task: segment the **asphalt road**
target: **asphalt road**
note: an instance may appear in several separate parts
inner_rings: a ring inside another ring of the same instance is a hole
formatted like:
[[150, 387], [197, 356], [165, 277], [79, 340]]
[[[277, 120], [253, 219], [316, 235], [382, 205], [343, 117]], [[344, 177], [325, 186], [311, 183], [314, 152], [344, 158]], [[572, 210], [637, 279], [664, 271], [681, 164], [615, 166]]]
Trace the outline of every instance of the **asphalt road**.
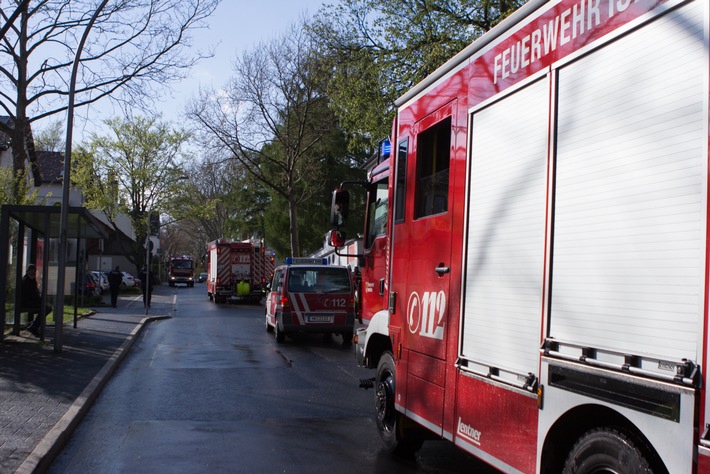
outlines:
[[495, 472], [444, 441], [428, 441], [412, 460], [394, 457], [382, 451], [373, 418], [373, 392], [357, 388], [359, 379], [373, 376], [371, 371], [356, 367], [352, 347], [341, 345], [341, 337], [304, 336], [278, 344], [264, 328], [263, 305], [217, 305], [208, 300], [204, 283], [191, 288], [180, 287], [169, 290], [177, 295], [177, 307], [169, 319], [150, 323], [51, 468], [50, 473], [188, 473], [211, 472], [251, 473], [274, 472], [297, 473], [486, 473]]

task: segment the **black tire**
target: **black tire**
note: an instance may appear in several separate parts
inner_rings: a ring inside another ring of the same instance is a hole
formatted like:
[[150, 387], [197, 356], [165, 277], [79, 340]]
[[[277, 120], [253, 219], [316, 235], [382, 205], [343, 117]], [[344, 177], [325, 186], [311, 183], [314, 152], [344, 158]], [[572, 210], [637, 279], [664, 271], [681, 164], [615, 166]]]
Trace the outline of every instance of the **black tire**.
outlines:
[[598, 428], [585, 433], [575, 444], [566, 459], [562, 474], [630, 473], [653, 473], [648, 461], [635, 442], [624, 434], [614, 429], [606, 428]]
[[353, 336], [353, 332], [352, 330], [350, 331], [346, 331], [341, 334], [343, 339], [342, 345], [345, 346], [350, 346], [352, 343]]
[[283, 331], [279, 329], [279, 328], [278, 318], [274, 326], [274, 330], [275, 338], [278, 343], [283, 343], [285, 340], [285, 335]]
[[406, 421], [405, 417], [395, 409], [394, 403], [395, 397], [395, 367], [394, 358], [391, 352], [387, 351], [383, 353], [379, 360], [375, 382], [375, 392], [376, 424], [384, 447], [387, 452], [400, 455], [410, 455], [417, 451], [422, 445], [424, 440], [420, 430], [416, 428], [406, 428], [404, 425]]

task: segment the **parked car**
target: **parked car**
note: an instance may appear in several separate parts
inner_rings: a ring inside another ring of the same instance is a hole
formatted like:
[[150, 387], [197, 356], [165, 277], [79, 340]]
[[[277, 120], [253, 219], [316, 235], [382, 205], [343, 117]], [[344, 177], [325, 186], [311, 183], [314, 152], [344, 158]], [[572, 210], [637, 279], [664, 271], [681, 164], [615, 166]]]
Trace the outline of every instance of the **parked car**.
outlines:
[[139, 280], [130, 274], [130, 273], [126, 272], [122, 272], [123, 277], [122, 286], [129, 287], [135, 286], [139, 286], [139, 285], [136, 280]]
[[286, 334], [300, 332], [309, 333], [342, 334], [344, 345], [351, 344], [355, 321], [354, 288], [352, 282], [352, 276], [348, 267], [323, 264], [319, 264], [319, 259], [304, 259], [288, 257], [285, 264], [276, 268], [265, 304], [266, 330], [275, 333], [277, 342], [283, 342]]
[[80, 295], [87, 296], [85, 297], [100, 296], [101, 294], [101, 289], [99, 284], [92, 272], [88, 272], [83, 275], [83, 279], [82, 284], [78, 286], [77, 293]]
[[207, 278], [207, 273], [205, 272], [203, 272], [198, 275], [197, 280], [198, 283], [205, 282]]
[[97, 281], [101, 290], [101, 292], [105, 291], [109, 289], [109, 284], [108, 279], [106, 275], [106, 273], [97, 271], [92, 271], [90, 272]]

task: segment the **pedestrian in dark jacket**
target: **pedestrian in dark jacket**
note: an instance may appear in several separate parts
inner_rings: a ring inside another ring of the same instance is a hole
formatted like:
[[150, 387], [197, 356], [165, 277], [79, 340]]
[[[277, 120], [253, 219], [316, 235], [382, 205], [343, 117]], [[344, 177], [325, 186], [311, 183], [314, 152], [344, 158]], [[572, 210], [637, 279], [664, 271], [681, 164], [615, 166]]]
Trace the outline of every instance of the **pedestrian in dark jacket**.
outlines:
[[46, 316], [51, 313], [52, 308], [49, 304], [45, 306], [44, 316], [41, 313], [41, 297], [36, 279], [36, 266], [33, 264], [29, 264], [25, 275], [23, 276], [21, 288], [21, 309], [28, 312], [28, 319], [35, 318], [29, 323], [27, 330], [38, 338], [43, 328]]
[[141, 280], [141, 290], [142, 290], [144, 306], [150, 307], [152, 294], [153, 284], [152, 271], [149, 275], [145, 266], [141, 270], [139, 277]]
[[117, 300], [119, 292], [120, 286], [123, 280], [123, 276], [118, 265], [108, 275], [108, 280], [110, 289], [111, 297], [111, 303], [112, 307], [117, 308]]

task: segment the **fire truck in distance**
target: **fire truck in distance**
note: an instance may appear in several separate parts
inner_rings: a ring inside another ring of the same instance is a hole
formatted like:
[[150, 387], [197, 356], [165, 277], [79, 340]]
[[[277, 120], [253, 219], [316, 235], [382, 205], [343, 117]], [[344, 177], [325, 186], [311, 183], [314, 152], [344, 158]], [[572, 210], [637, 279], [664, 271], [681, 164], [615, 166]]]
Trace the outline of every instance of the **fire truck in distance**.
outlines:
[[169, 287], [173, 287], [177, 284], [185, 284], [189, 287], [194, 287], [194, 259], [190, 256], [182, 255], [184, 256], [177, 256], [170, 258], [167, 270]]
[[[389, 451], [414, 451], [429, 436], [443, 438], [504, 472], [575, 473], [605, 472], [710, 473], [710, 398], [707, 393], [709, 280], [708, 115], [710, 14], [708, 0], [531, 0], [398, 100], [390, 146], [385, 142], [364, 186], [368, 195], [361, 266], [361, 319], [366, 326], [356, 332], [357, 362], [372, 369], [374, 377], [361, 383], [375, 388], [376, 424], [384, 445]], [[350, 194], [342, 185], [333, 195], [330, 241], [336, 248], [343, 243]]]
[[273, 252], [265, 248], [263, 241], [234, 241], [226, 239], [218, 239], [207, 244], [207, 290], [210, 300], [216, 303], [222, 303], [234, 300], [258, 303], [264, 295], [267, 282], [273, 274], [274, 264], [274, 257]]

